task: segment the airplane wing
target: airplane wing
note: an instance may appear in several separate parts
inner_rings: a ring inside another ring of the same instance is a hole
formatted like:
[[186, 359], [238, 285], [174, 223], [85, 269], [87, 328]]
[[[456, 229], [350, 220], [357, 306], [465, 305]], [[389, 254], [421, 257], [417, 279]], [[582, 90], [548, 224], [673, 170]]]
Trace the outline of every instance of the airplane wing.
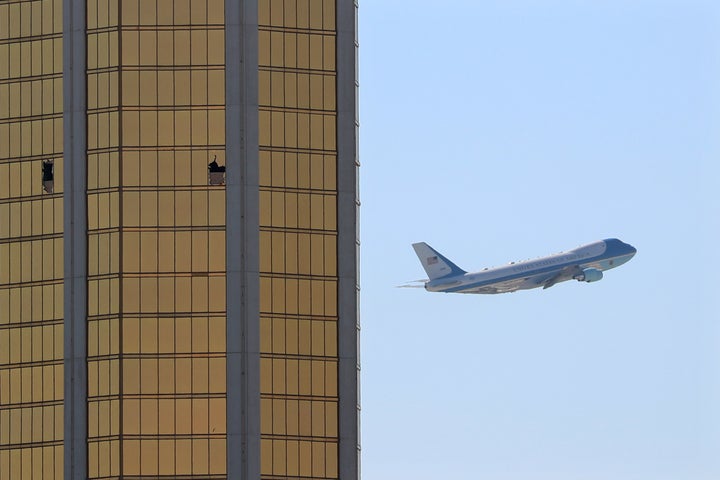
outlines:
[[568, 280], [572, 278], [576, 275], [582, 271], [578, 265], [572, 265], [564, 268], [558, 272], [546, 279], [538, 281], [538, 284], [543, 284], [543, 289], [547, 289], [562, 281]]

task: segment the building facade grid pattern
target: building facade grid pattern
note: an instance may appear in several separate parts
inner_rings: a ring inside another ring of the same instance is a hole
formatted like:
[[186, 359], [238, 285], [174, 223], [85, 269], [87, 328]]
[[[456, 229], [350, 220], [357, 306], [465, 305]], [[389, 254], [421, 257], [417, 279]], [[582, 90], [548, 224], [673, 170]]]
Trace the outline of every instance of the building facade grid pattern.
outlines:
[[[226, 250], [226, 197], [224, 185], [209, 185], [208, 162], [226, 163], [225, 0], [79, 0], [85, 43], [74, 53], [85, 51], [86, 110], [86, 158], [71, 156], [80, 162], [87, 212], [87, 246], [76, 252], [63, 242], [63, 10], [64, 0], [0, 0], [0, 478], [39, 479], [62, 478], [64, 458], [91, 479], [192, 478], [227, 479], [227, 381]], [[339, 219], [337, 6], [335, 0], [257, 0], [258, 31], [259, 251], [259, 256], [260, 402], [260, 468], [262, 479], [334, 479], [340, 477], [339, 285], [338, 250]], [[80, 304], [88, 309], [80, 363], [87, 348], [87, 438], [71, 445], [87, 447], [87, 466], [84, 456], [63, 455], [63, 432], [73, 422], [63, 408], [63, 300], [72, 305], [63, 287], [63, 254], [87, 256], [87, 280]], [[45, 160], [54, 162], [54, 191], [43, 192], [42, 164]]]
[[[0, 1], [0, 478], [35, 479], [61, 479], [63, 465], [63, 174], [62, 6], [60, 0]], [[45, 193], [42, 181], [42, 161], [53, 162], [55, 188]]]
[[260, 153], [259, 164], [260, 208], [261, 448], [261, 472], [263, 478], [338, 478], [337, 225], [337, 187], [335, 25], [335, 2], [331, 0], [260, 0], [259, 5], [259, 93]]
[[225, 479], [226, 452], [225, 313], [225, 195], [223, 186], [208, 186], [208, 164], [213, 157], [224, 164], [224, 2], [220, 0], [122, 0], [87, 0], [88, 106], [88, 471], [90, 478], [154, 478], [160, 476]]

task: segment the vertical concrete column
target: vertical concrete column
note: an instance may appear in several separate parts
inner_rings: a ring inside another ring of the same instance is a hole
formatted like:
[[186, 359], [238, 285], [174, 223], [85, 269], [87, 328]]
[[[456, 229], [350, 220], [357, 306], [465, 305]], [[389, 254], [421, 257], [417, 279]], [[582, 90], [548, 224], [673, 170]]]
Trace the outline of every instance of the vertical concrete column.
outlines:
[[226, 118], [226, 213], [227, 323], [227, 475], [229, 480], [260, 479], [260, 357], [259, 312], [259, 265], [258, 118], [258, 11], [257, 0], [225, 0]]
[[79, 0], [64, 0], [63, 5], [63, 83], [64, 197], [64, 427], [64, 479], [71, 480], [87, 478], [87, 330], [87, 270], [86, 157], [87, 144], [86, 127], [86, 2]]
[[358, 296], [359, 290], [358, 253], [359, 249], [358, 214], [359, 201], [358, 180], [358, 129], [357, 10], [358, 6], [356, 0], [337, 0], [337, 88], [338, 206], [338, 273], [339, 277], [338, 298], [339, 305], [338, 344], [339, 366], [339, 475], [342, 480], [359, 479], [360, 473], [359, 412], [360, 408], [359, 387], [359, 313]]

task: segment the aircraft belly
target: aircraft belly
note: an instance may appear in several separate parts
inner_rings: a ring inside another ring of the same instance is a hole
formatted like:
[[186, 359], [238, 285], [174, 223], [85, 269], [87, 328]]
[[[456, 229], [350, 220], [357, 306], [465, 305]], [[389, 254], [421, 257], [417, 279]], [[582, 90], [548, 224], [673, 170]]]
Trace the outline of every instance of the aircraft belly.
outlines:
[[506, 293], [515, 291], [521, 289], [522, 285], [525, 280], [521, 278], [512, 280], [504, 281], [487, 285], [473, 289], [473, 293]]

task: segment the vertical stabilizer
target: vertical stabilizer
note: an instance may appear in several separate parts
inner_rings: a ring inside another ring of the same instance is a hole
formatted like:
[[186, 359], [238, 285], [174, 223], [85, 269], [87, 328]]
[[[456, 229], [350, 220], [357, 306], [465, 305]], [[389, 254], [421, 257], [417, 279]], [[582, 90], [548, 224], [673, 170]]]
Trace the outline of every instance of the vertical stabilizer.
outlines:
[[467, 273], [441, 254], [424, 242], [412, 244], [412, 245], [418, 257], [430, 280], [451, 276], [460, 275]]

